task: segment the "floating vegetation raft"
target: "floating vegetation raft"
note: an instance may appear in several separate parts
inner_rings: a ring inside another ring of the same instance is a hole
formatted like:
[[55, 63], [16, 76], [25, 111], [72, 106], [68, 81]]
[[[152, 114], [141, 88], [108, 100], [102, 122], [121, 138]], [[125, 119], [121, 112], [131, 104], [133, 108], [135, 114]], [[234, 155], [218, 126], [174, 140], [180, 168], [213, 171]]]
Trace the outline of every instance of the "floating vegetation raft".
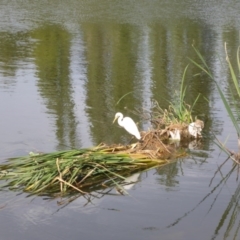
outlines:
[[91, 149], [70, 150], [44, 154], [31, 154], [28, 156], [11, 159], [5, 164], [0, 166], [0, 180], [6, 180], [4, 187], [7, 187], [13, 190], [20, 190], [34, 194], [45, 195], [54, 195], [58, 193], [67, 194], [73, 191], [77, 191], [83, 194], [88, 193], [99, 188], [117, 186], [127, 177], [134, 173], [141, 171], [160, 165], [167, 164], [171, 160], [160, 160], [158, 152], [158, 158], [154, 157], [153, 151], [145, 150], [134, 150], [139, 143], [126, 146], [119, 145], [111, 147], [104, 145]]
[[4, 180], [2, 182], [3, 186], [13, 190], [24, 191], [33, 194], [46, 195], [51, 196], [68, 195], [77, 192], [84, 194], [100, 189], [112, 187], [120, 187], [124, 185], [124, 181], [133, 174], [158, 166], [167, 164], [172, 162], [172, 159], [176, 159], [185, 155], [185, 152], [181, 152], [178, 148], [180, 141], [197, 140], [201, 139], [201, 132], [204, 125], [202, 121], [198, 120], [187, 124], [183, 122], [175, 122], [172, 124], [165, 124], [166, 120], [162, 121], [163, 118], [155, 117], [154, 122], [157, 127], [147, 132], [141, 132], [141, 141], [130, 145], [117, 145], [107, 146], [103, 144], [95, 148], [87, 149], [70, 150], [44, 154], [29, 154], [28, 156], [10, 159], [4, 164], [0, 165], [0, 180]]

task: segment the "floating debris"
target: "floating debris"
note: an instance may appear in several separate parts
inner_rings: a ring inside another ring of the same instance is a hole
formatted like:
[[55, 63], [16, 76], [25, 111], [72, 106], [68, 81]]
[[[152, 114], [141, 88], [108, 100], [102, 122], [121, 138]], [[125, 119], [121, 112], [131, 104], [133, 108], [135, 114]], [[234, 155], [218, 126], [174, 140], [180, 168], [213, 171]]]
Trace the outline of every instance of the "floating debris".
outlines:
[[191, 135], [195, 138], [199, 138], [203, 136], [201, 134], [203, 127], [204, 129], [204, 122], [200, 120], [197, 119], [196, 121], [189, 124], [188, 129], [188, 130], [190, 134]]

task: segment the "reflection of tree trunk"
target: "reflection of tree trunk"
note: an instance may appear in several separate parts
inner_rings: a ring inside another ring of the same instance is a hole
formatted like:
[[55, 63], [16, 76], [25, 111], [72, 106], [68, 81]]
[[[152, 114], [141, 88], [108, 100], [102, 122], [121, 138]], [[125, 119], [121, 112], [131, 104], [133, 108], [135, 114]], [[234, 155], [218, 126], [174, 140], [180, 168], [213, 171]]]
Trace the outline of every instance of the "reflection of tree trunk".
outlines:
[[64, 146], [75, 147], [77, 143], [76, 129], [77, 125], [74, 113], [74, 103], [72, 99], [72, 86], [69, 78], [70, 56], [70, 37], [67, 31], [56, 25], [49, 25], [36, 29], [32, 34], [33, 38], [38, 40], [34, 51], [34, 55], [37, 67], [37, 72], [39, 79], [38, 85], [40, 94], [43, 98], [47, 108], [49, 110], [48, 114], [53, 114], [56, 120], [56, 133], [59, 143], [59, 147]]
[[[205, 29], [195, 23], [189, 23], [186, 19], [182, 19], [180, 25], [165, 26], [158, 23], [149, 26], [139, 27], [135, 25], [110, 23], [108, 24], [98, 24], [86, 23], [82, 24], [82, 30], [86, 47], [87, 71], [88, 80], [86, 84], [87, 97], [86, 104], [89, 108], [87, 109], [89, 118], [92, 124], [91, 128], [91, 132], [96, 143], [106, 140], [105, 136], [107, 135], [110, 142], [115, 142], [114, 136], [109, 128], [115, 113], [119, 111], [129, 115], [124, 109], [124, 107], [130, 109], [146, 107], [145, 102], [150, 102], [148, 98], [152, 97], [161, 103], [164, 108], [168, 106], [170, 101], [177, 104], [179, 99], [176, 93], [179, 91], [184, 70], [189, 62], [187, 57], [196, 58], [193, 50], [191, 46], [194, 40], [195, 45], [201, 47], [201, 43], [207, 34], [202, 35]], [[194, 67], [191, 65], [188, 69], [185, 83], [189, 85], [186, 97], [186, 102], [191, 106], [200, 92], [207, 98], [211, 95], [213, 82], [198, 77], [193, 79]], [[200, 97], [200, 101], [196, 103], [196, 109], [202, 112], [209, 113], [209, 107], [207, 102]], [[122, 134], [115, 127], [113, 131]], [[120, 98], [122, 103], [115, 106]], [[127, 93], [131, 93], [122, 99]], [[207, 130], [210, 124], [206, 125]], [[138, 120], [135, 115], [134, 120]]]
[[[15, 33], [1, 32], [0, 35], [0, 71], [2, 75], [8, 77], [9, 75], [9, 78], [0, 78], [0, 84], [4, 87], [9, 87], [10, 85], [14, 85], [16, 82], [16, 78], [14, 78], [19, 67], [18, 62], [20, 61], [24, 61], [28, 56], [29, 58], [29, 47], [30, 43], [28, 34], [24, 33]], [[18, 43], [23, 41], [27, 43], [22, 45]], [[2, 81], [5, 80], [4, 82]]]
[[[108, 136], [108, 141], [111, 142], [112, 135], [109, 129], [112, 125], [112, 121], [116, 110], [116, 103], [126, 93], [134, 91], [135, 85], [134, 81], [135, 69], [135, 57], [134, 44], [132, 35], [135, 30], [133, 26], [125, 25], [113, 24], [106, 26], [99, 24], [83, 24], [82, 28], [86, 47], [86, 57], [88, 64], [87, 72], [88, 80], [86, 84], [87, 96], [86, 105], [91, 107], [87, 111], [92, 124], [91, 127], [91, 132], [96, 143], [103, 141]], [[130, 109], [133, 109], [137, 104], [133, 93], [122, 100], [120, 107], [122, 111], [122, 106], [126, 106]]]

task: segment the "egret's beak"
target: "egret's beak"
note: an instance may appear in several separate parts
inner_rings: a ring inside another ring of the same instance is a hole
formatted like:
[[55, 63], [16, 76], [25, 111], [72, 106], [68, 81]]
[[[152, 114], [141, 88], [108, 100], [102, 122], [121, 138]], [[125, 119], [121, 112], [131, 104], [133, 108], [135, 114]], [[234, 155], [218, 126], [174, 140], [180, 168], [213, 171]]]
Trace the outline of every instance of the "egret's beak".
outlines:
[[112, 124], [115, 122], [118, 117], [115, 117]]

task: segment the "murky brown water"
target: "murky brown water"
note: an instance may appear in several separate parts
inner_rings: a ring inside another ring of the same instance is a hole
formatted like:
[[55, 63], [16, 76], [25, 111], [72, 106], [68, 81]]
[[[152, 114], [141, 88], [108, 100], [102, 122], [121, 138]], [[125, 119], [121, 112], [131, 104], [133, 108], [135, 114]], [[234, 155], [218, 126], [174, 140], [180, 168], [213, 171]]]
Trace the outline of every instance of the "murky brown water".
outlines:
[[[176, 101], [176, 93], [179, 89], [185, 67], [190, 62], [188, 58], [196, 59], [192, 44], [201, 52], [214, 72], [214, 76], [227, 96], [231, 94], [229, 72], [223, 67], [225, 59], [224, 42], [227, 42], [229, 54], [235, 58], [239, 40], [240, 16], [240, 3], [233, 1], [122, 1], [93, 0], [83, 1], [0, 1], [0, 144], [0, 161], [3, 162], [9, 157], [25, 155], [32, 151], [48, 152], [62, 149], [88, 147], [104, 142], [111, 143], [125, 142], [130, 139], [125, 132], [112, 123], [115, 112], [120, 111], [138, 121], [141, 129], [146, 129], [149, 124], [133, 113], [135, 110], [150, 109], [152, 99], [158, 100], [161, 106], [166, 107], [169, 101]], [[1, 239], [105, 239], [200, 239], [238, 239], [239, 215], [239, 191], [236, 168], [224, 182], [223, 177], [231, 171], [232, 162], [228, 161], [219, 173], [212, 179], [218, 167], [227, 158], [215, 145], [209, 132], [213, 132], [224, 142], [228, 136], [227, 146], [237, 151], [236, 135], [213, 83], [190, 63], [187, 75], [188, 86], [187, 101], [192, 104], [199, 92], [201, 96], [194, 113], [205, 121], [204, 140], [200, 150], [192, 151], [189, 157], [164, 168], [152, 170], [139, 176], [141, 181], [129, 190], [130, 196], [100, 196], [87, 205], [85, 199], [79, 198], [63, 208], [59, 207], [56, 201], [48, 201], [39, 197], [28, 197], [8, 191], [0, 192], [0, 219]]]

